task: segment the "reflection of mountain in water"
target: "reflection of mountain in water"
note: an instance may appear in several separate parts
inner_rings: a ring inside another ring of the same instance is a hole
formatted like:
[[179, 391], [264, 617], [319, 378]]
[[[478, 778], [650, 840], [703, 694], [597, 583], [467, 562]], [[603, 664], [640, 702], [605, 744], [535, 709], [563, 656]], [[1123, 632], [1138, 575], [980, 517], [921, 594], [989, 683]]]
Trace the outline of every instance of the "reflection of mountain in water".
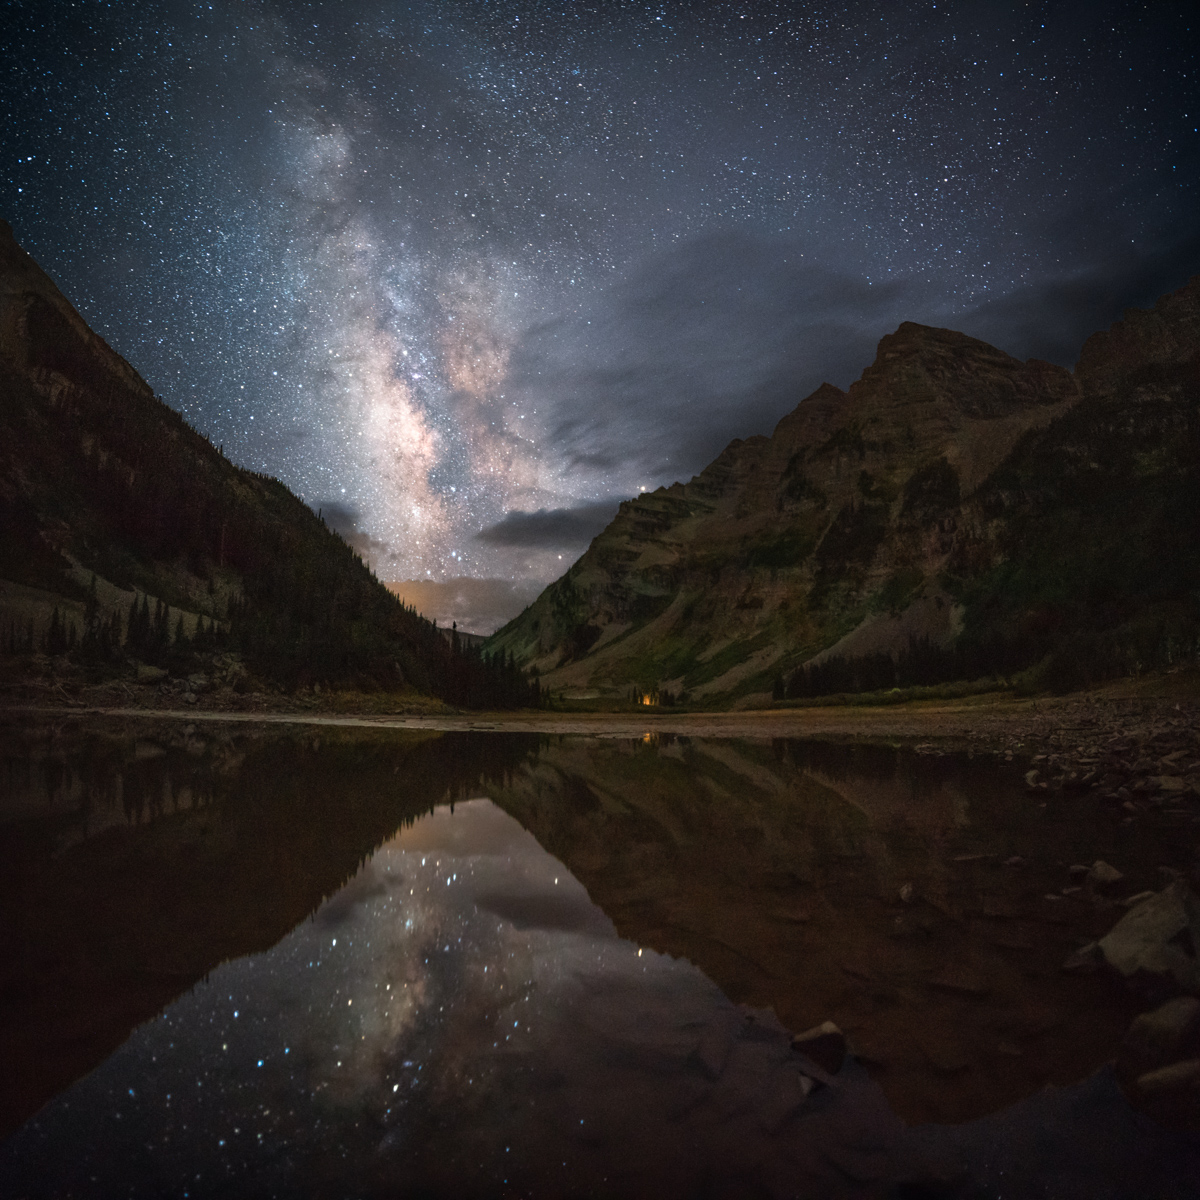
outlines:
[[1195, 1194], [1175, 1185], [1198, 1177], [1200, 1147], [1139, 1122], [1108, 1071], [967, 1125], [906, 1127], [861, 1064], [850, 1061], [831, 1074], [791, 1047], [789, 1034], [770, 1013], [736, 1007], [696, 966], [621, 939], [575, 878], [512, 818], [484, 798], [425, 814], [381, 847], [346, 886], [270, 950], [223, 964], [0, 1145], [0, 1194], [166, 1196], [241, 1197], [586, 1197], [820, 1197], [824, 1200], [975, 1200], [1045, 1196], [1051, 1179], [1056, 1200], [1181, 1200]]
[[356, 732], [336, 729], [245, 732], [245, 727], [144, 722], [13, 727], [0, 731], [0, 1061], [0, 1131], [14, 1127], [37, 1106], [113, 1050], [131, 1030], [224, 960], [271, 947], [345, 882], [381, 841], [446, 797], [476, 790], [537, 747], [535, 739], [516, 737], [489, 742], [466, 735]]
[[[1132, 1015], [1131, 1000], [1102, 976], [1068, 976], [1060, 967], [1077, 944], [1109, 929], [1120, 913], [1104, 896], [1063, 895], [1068, 865], [1103, 858], [1124, 870], [1129, 893], [1160, 884], [1157, 869], [1188, 849], [1146, 821], [1127, 831], [1088, 797], [1063, 794], [1042, 808], [994, 763], [919, 756], [880, 747], [674, 739], [643, 742], [505, 735], [198, 725], [151, 721], [8, 727], [0, 733], [0, 1055], [0, 1123], [9, 1127], [112, 1050], [127, 1033], [223, 960], [271, 947], [357, 870], [364, 858], [414, 816], [447, 799], [492, 795], [578, 877], [624, 937], [697, 963], [733, 1000], [773, 1009], [793, 1031], [834, 1018], [872, 1066], [894, 1106], [909, 1119], [956, 1120], [998, 1108], [1051, 1082], [1078, 1080], [1111, 1055]], [[589, 916], [566, 903], [484, 893], [479, 910], [516, 927], [574, 929]]]
[[[1038, 1092], [1043, 1081], [1081, 1079], [1110, 1052], [1129, 1017], [1125, 996], [1059, 969], [1072, 940], [1112, 923], [1111, 900], [1061, 891], [1067, 863], [1103, 855], [1138, 889], [1166, 847], [1118, 835], [1089, 799], [1061, 797], [1041, 807], [993, 765], [852, 746], [665, 739], [653, 741], [204, 726], [151, 721], [0, 728], [0, 927], [3, 1099], [10, 1124], [104, 1058], [0, 1148], [0, 1193], [160, 1195], [193, 1180], [197, 1194], [276, 1195], [611, 1195], [1034, 1196], [1052, 1177], [1062, 1198], [1187, 1196], [1199, 1146], [1141, 1121], [1104, 1070], [1065, 1091]], [[790, 1048], [788, 1031], [768, 1013], [739, 1010], [730, 1000], [772, 1006], [793, 1030], [833, 1016], [904, 1116], [961, 1120], [1032, 1092], [1024, 1102], [968, 1125], [904, 1127], [860, 1062], [832, 1077]]]
[[[912, 1120], [960, 1120], [1004, 1105], [1045, 1085], [1080, 1079], [1111, 1057], [1132, 1015], [1131, 1000], [1105, 978], [1066, 975], [1061, 964], [1078, 943], [1110, 928], [1120, 911], [1103, 897], [1061, 896], [1069, 864], [1103, 858], [1152, 883], [1167, 847], [1133, 840], [1090, 799], [1065, 797], [1041, 809], [1019, 789], [1019, 778], [989, 763], [900, 754], [883, 747], [670, 739], [641, 743], [565, 738], [549, 743], [516, 773], [509, 788], [489, 793], [569, 866], [624, 936], [698, 963], [733, 1000], [774, 1007], [784, 1024], [797, 1031], [831, 1018], [846, 1029], [901, 1114]], [[1014, 855], [1026, 860], [1020, 867], [1002, 865]]]

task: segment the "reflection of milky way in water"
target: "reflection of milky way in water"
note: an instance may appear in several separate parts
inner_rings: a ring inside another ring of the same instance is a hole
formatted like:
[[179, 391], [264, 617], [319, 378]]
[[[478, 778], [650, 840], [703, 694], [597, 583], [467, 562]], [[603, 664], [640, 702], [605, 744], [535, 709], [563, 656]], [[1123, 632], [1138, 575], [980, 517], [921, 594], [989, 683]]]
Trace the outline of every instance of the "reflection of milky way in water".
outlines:
[[[1111, 1150], [1129, 1175], [1136, 1124], [1105, 1077], [958, 1131], [907, 1131], [862, 1069], [850, 1063], [830, 1086], [815, 1088], [777, 1022], [732, 1005], [696, 968], [620, 940], [578, 882], [511, 818], [485, 800], [437, 810], [383, 846], [349, 885], [268, 953], [230, 963], [136, 1034], [109, 1061], [46, 1108], [0, 1152], [0, 1192], [87, 1195], [347, 1195], [770, 1195], [953, 1194], [879, 1191], [905, 1180], [956, 1180], [964, 1164], [1000, 1179], [1050, 1125], [1059, 1165], [1077, 1155], [1080, 1120], [1098, 1131], [1077, 1189], [1093, 1189]], [[1132, 1194], [1071, 1189], [1061, 1195]]]

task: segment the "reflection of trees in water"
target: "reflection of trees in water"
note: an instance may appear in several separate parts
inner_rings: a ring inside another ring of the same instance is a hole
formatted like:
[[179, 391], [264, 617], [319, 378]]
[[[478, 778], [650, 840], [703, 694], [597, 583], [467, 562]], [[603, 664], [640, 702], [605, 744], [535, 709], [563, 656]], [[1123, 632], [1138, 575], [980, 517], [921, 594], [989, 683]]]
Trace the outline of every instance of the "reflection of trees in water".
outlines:
[[362, 730], [207, 730], [202, 742], [176, 724], [138, 722], [137, 731], [100, 723], [51, 735], [35, 730], [0, 730], [2, 777], [32, 801], [18, 837], [0, 838], [0, 916], [0, 993], [17, 997], [5, 1012], [10, 1037], [0, 1034], [0, 1109], [0, 1134], [103, 1059], [131, 1030], [224, 960], [271, 947], [341, 887], [380, 844], [438, 804], [488, 792], [537, 752], [537, 735], [431, 734]]
[[[418, 815], [443, 802], [479, 795], [490, 783], [510, 782], [512, 767], [536, 750], [537, 735], [484, 735], [450, 732], [432, 738], [368, 731], [305, 731], [232, 733], [220, 730], [204, 741], [169, 727], [134, 735], [99, 730], [12, 739], [0, 751], [0, 764], [9, 794], [28, 796], [33, 812], [68, 809], [82, 837], [104, 831], [105, 823], [93, 828], [91, 818], [106, 809], [118, 813], [126, 825], [136, 827], [183, 813], [207, 810], [221, 821], [261, 818], [281, 804], [287, 806], [289, 822], [326, 809], [329, 795], [351, 796], [369, 792], [391, 803], [403, 798], [406, 806], [419, 795]], [[340, 812], [339, 823], [363, 808], [361, 796]], [[385, 837], [395, 828], [393, 814], [384, 818]]]
[[2, 766], [6, 794], [13, 795], [28, 792], [31, 786], [34, 761], [28, 756], [6, 751], [0, 758]]
[[59, 759], [50, 757], [42, 763], [42, 771], [43, 783], [50, 805], [54, 804], [66, 773], [65, 764]]
[[136, 825], [141, 823], [148, 797], [153, 795], [153, 785], [156, 781], [161, 788], [161, 779], [156, 780], [150, 777], [159, 773], [147, 768], [147, 764], [135, 763], [129, 765], [121, 778], [122, 800], [126, 819], [129, 824]]
[[825, 777], [840, 780], [860, 779], [889, 780], [925, 766], [930, 779], [945, 774], [943, 765], [935, 761], [922, 762], [911, 755], [903, 755], [891, 746], [861, 743], [853, 744], [811, 742], [794, 739], [773, 739], [772, 746], [778, 760], [801, 771], [818, 771]]

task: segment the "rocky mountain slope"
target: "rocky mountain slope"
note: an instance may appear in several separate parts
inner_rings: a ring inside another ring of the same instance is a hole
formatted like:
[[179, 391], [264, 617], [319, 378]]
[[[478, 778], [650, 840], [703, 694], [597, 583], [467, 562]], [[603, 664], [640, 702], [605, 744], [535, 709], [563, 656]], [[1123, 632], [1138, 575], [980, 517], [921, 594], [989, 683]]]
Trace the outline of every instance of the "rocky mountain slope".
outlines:
[[1200, 277], [1147, 312], [1131, 311], [1112, 329], [1089, 338], [1074, 372], [1037, 360], [1022, 362], [964, 334], [907, 323], [880, 341], [876, 359], [846, 393], [826, 383], [779, 422], [772, 436], [735, 441], [696, 478], [631, 500], [577, 563], [489, 643], [539, 671], [549, 689], [569, 695], [652, 696], [748, 703], [787, 691], [855, 690], [1040, 668], [1049, 683], [1068, 685], [1082, 672], [1114, 673], [1195, 653], [1198, 629], [1200, 462]]
[[133, 368], [99, 338], [0, 221], [0, 654], [31, 661], [41, 652], [100, 675], [132, 671], [210, 679], [215, 667], [233, 682], [244, 677], [287, 686], [319, 684], [372, 690], [412, 688], [458, 704], [501, 706], [527, 702], [530, 690], [516, 671], [489, 667], [477, 650], [446, 641], [435, 627], [393, 597], [347, 544], [277, 480], [238, 468], [160, 399]]

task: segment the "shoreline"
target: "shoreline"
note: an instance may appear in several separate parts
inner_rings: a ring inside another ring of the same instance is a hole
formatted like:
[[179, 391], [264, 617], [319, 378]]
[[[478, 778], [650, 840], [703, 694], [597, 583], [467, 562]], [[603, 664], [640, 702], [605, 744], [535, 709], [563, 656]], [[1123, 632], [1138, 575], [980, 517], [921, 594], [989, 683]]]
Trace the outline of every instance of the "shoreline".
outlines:
[[1132, 820], [1145, 808], [1172, 804], [1200, 805], [1200, 674], [1190, 672], [1120, 681], [1092, 691], [1058, 696], [1015, 697], [1010, 693], [985, 693], [949, 700], [922, 699], [874, 706], [861, 704], [705, 712], [668, 710], [629, 713], [528, 710], [512, 712], [412, 712], [348, 711], [286, 701], [267, 707], [273, 696], [203, 695], [193, 707], [94, 703], [64, 694], [58, 703], [0, 702], [0, 715], [48, 719], [155, 719], [209, 724], [294, 725], [387, 731], [514, 733], [644, 740], [658, 736], [881, 742], [908, 747], [916, 753], [986, 755], [1031, 765], [1026, 784], [1031, 791], [1098, 790], [1105, 798], [1124, 806]]
[[61, 698], [0, 700], [0, 713], [138, 717], [157, 717], [176, 720], [284, 723], [453, 731], [478, 730], [636, 736], [649, 732], [718, 737], [856, 737], [1008, 742], [1014, 734], [1037, 740], [1055, 731], [1126, 727], [1130, 733], [1148, 721], [1187, 718], [1200, 723], [1200, 678], [1188, 678], [1175, 688], [1162, 687], [1169, 677], [1134, 686], [1136, 681], [1087, 692], [1021, 697], [998, 691], [951, 699], [918, 699], [880, 704], [857, 703], [732, 710], [565, 711], [548, 709], [504, 711], [416, 710], [398, 705], [388, 712], [368, 704], [345, 703], [328, 707], [263, 694], [245, 698], [219, 695], [205, 696], [196, 706], [161, 706], [139, 696], [121, 703], [112, 695], [89, 700], [60, 691]]
[[[1030, 978], [1069, 1006], [1099, 1004], [1105, 1013], [1104, 1036], [1082, 1056], [1089, 1068], [1112, 1054], [1142, 1003], [1085, 960], [1063, 973], [1077, 947], [1100, 938], [1120, 916], [1119, 897], [1079, 884], [1074, 863], [1115, 862], [1130, 895], [1143, 896], [1175, 879], [1200, 886], [1200, 775], [1200, 728], [1195, 701], [1173, 697], [1088, 694], [1055, 698], [977, 697], [901, 705], [715, 713], [629, 713], [382, 714], [61, 704], [0, 706], [0, 723], [38, 743], [88, 733], [88, 723], [111, 721], [118, 737], [221, 747], [227, 738], [273, 729], [295, 745], [328, 743], [371, 754], [419, 744], [439, 757], [438, 733], [546, 734], [536, 753], [587, 779], [589, 761], [626, 761], [642, 751], [679, 756], [666, 738], [745, 739], [759, 744], [714, 746], [695, 757], [767, 759], [856, 753], [853, 744], [883, 743], [927, 760], [896, 768], [905, 780], [968, 772], [973, 803], [992, 806], [995, 843], [928, 837], [924, 857], [886, 862], [889, 885], [862, 898], [859, 866], [829, 867], [817, 892], [749, 870], [726, 877], [729, 845], [758, 846], [752, 837], [736, 837], [704, 855], [693, 838], [649, 837], [626, 805], [624, 832], [611, 814], [602, 830], [570, 806], [568, 790], [547, 808], [512, 809], [513, 796], [496, 798], [573, 871], [627, 939], [698, 963], [735, 1001], [773, 1009], [797, 1031], [833, 1018], [878, 1070], [889, 1101], [911, 1121], [942, 1120], [927, 1094], [929, 1071], [948, 1075], [930, 1096], [976, 1096], [974, 1077], [959, 1079], [951, 1041], [928, 1043], [904, 996], [933, 987], [927, 1009], [951, 1029], [963, 1004], [983, 1004], [971, 976], [937, 975], [941, 962], [989, 961], [1014, 997], [1030, 990], [1002, 965], [1016, 954]], [[987, 1059], [1003, 1079], [1021, 1078], [1023, 1060], [1007, 1051]], [[1066, 835], [1073, 828], [1103, 841], [1081, 858]], [[475, 739], [458, 743], [458, 753], [504, 749]], [[650, 857], [605, 854], [613, 839]], [[1057, 1035], [1039, 1054], [1066, 1055], [1066, 1042]], [[302, 729], [347, 730], [346, 738], [298, 732]], [[1051, 1074], [1058, 1085], [1075, 1077], [1060, 1064]], [[876, 993], [892, 997], [881, 1016], [874, 1008]], [[837, 771], [818, 780], [836, 791]], [[908, 811], [903, 788], [894, 811]]]

